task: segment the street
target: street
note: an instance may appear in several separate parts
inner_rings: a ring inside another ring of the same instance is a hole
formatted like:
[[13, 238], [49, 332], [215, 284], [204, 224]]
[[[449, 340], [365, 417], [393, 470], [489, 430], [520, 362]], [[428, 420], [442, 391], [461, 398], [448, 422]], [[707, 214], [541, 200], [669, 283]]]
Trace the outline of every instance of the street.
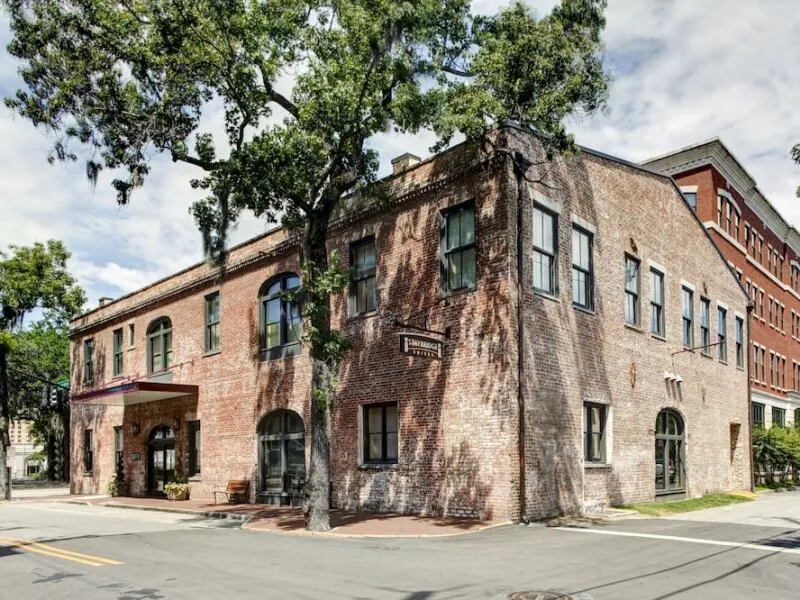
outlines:
[[467, 535], [443, 538], [339, 538], [252, 532], [239, 529], [239, 523], [178, 514], [49, 502], [13, 502], [0, 505], [0, 599], [112, 599], [119, 600], [280, 598], [323, 599], [327, 598], [430, 600], [462, 598], [505, 598], [510, 591], [561, 590], [583, 599], [663, 599], [800, 598], [800, 492], [767, 495], [752, 503], [694, 513], [680, 519], [632, 519], [584, 528], [549, 528], [541, 526], [507, 526]]

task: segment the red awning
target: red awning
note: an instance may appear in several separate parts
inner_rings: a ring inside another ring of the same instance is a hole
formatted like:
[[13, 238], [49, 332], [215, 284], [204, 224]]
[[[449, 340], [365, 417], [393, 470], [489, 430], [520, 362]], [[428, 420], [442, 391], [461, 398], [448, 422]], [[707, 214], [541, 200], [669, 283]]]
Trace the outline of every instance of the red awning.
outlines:
[[90, 405], [127, 406], [183, 396], [197, 396], [199, 386], [137, 381], [97, 390], [93, 390], [72, 396], [71, 402]]

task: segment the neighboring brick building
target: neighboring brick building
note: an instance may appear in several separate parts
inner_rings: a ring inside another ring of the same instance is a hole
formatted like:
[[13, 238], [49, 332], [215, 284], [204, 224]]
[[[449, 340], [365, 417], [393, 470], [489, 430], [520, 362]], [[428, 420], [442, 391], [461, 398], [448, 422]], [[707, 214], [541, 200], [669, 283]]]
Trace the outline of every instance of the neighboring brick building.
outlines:
[[774, 423], [786, 425], [800, 421], [800, 233], [786, 221], [759, 190], [754, 179], [721, 141], [717, 138], [646, 161], [647, 166], [673, 177], [681, 189], [696, 206], [698, 216], [739, 276], [755, 306], [751, 326], [751, 343], [748, 354], [751, 365], [752, 412], [751, 418], [754, 425], [769, 426]]
[[[496, 518], [543, 517], [624, 502], [652, 500], [658, 492], [694, 495], [749, 486], [747, 375], [744, 368], [746, 295], [670, 179], [591, 150], [527, 172], [540, 173], [546, 186], [517, 177], [508, 161], [481, 161], [464, 145], [420, 163], [406, 155], [395, 162], [395, 174], [387, 179], [389, 203], [354, 202], [334, 222], [330, 242], [355, 269], [350, 291], [333, 300], [333, 322], [354, 342], [341, 367], [333, 414], [332, 485], [334, 506], [433, 514], [477, 515]], [[208, 498], [231, 479], [250, 479], [252, 499], [284, 503], [300, 498], [308, 457], [309, 367], [300, 343], [297, 308], [283, 292], [299, 285], [296, 243], [283, 228], [231, 249], [223, 278], [204, 262], [92, 311], [73, 321], [72, 492], [101, 492], [120, 460], [134, 495], [157, 493], [174, 474], [191, 476], [193, 498]], [[694, 348], [706, 334], [717, 340], [719, 310], [727, 353], [683, 351], [683, 290], [692, 291], [686, 343]], [[544, 158], [533, 135], [506, 127], [502, 142], [535, 164]], [[397, 335], [432, 331], [421, 341]]]

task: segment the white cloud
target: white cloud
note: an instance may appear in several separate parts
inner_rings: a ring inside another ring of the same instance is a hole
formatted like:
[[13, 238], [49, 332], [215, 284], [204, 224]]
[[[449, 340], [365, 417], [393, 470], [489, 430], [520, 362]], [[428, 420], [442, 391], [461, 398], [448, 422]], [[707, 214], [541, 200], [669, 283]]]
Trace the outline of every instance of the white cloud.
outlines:
[[[614, 74], [609, 113], [572, 124], [579, 143], [632, 160], [640, 160], [714, 136], [720, 136], [757, 179], [760, 188], [789, 220], [800, 227], [800, 207], [793, 194], [800, 181], [800, 169], [789, 161], [788, 149], [800, 139], [800, 43], [800, 15], [795, 0], [768, 0], [746, 3], [723, 0], [672, 0], [668, 1], [610, 0], [606, 39], [608, 63]], [[49, 166], [45, 160], [51, 144], [45, 134], [0, 109], [0, 224], [0, 245], [27, 244], [53, 237], [64, 240], [75, 255], [71, 266], [94, 303], [100, 295], [119, 296], [201, 259], [201, 240], [187, 208], [200, 195], [189, 187], [188, 180], [198, 173], [191, 167], [157, 159], [145, 188], [137, 191], [130, 206], [117, 208], [105, 174], [94, 192], [88, 185], [81, 164]], [[390, 172], [390, 159], [406, 151], [428, 156], [432, 135], [402, 136], [391, 134], [376, 137], [369, 143], [381, 153], [381, 173]], [[4, 51], [0, 55], [0, 95], [11, 94], [19, 82], [13, 60]], [[234, 244], [264, 230], [264, 222], [247, 215], [232, 236]], [[474, 0], [474, 10], [490, 14], [509, 1]], [[556, 0], [530, 2], [540, 14], [549, 10]], [[0, 45], [9, 39], [7, 20], [0, 18]], [[221, 108], [213, 104], [206, 110], [211, 123]], [[218, 122], [211, 130], [221, 142], [223, 131]]]

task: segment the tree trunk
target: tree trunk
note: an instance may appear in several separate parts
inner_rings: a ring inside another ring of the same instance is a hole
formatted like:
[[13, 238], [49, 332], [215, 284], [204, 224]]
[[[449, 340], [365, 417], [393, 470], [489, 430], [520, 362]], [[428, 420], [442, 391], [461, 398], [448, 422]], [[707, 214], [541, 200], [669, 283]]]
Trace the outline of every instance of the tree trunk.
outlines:
[[6, 466], [8, 450], [5, 444], [5, 440], [10, 438], [8, 433], [10, 422], [8, 384], [7, 359], [6, 348], [0, 342], [0, 500], [8, 500], [11, 496], [11, 488], [10, 471]]
[[327, 231], [329, 214], [310, 215], [305, 229], [301, 257], [303, 264], [310, 263], [314, 268], [304, 270], [304, 301], [313, 307], [308, 317], [314, 333], [311, 337], [310, 357], [312, 372], [310, 403], [311, 456], [307, 488], [307, 503], [305, 507], [305, 522], [308, 530], [322, 532], [330, 530], [329, 512], [331, 479], [330, 474], [331, 399], [329, 396], [334, 370], [326, 359], [325, 345], [330, 337], [330, 296], [320, 292], [318, 282], [314, 279], [328, 269], [327, 244]]

